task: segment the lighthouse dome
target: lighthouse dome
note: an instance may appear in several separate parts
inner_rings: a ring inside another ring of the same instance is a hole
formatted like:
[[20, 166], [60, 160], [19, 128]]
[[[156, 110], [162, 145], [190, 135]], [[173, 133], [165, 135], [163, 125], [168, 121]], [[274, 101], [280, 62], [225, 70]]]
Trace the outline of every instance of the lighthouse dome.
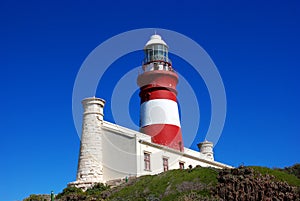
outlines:
[[155, 34], [151, 36], [150, 40], [146, 43], [145, 48], [146, 50], [146, 47], [151, 46], [149, 45], [159, 44], [167, 46], [167, 45], [164, 40], [162, 40], [161, 36], [156, 34]]

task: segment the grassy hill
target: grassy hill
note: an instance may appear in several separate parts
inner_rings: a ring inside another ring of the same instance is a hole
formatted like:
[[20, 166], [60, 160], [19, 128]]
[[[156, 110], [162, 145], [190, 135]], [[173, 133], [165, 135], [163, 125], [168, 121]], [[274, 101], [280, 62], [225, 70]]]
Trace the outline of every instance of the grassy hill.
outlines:
[[165, 172], [155, 176], [144, 176], [137, 179], [135, 183], [131, 185], [127, 185], [111, 195], [109, 199], [116, 200], [126, 200], [134, 197], [135, 199], [139, 200], [159, 200], [163, 198], [163, 200], [176, 200], [176, 198], [183, 197], [191, 192], [197, 192], [198, 195], [204, 197], [210, 195], [210, 189], [216, 186], [218, 182], [217, 178], [218, 172], [216, 169], [206, 168], [199, 168], [201, 167], [190, 170], [173, 170]]
[[[104, 200], [123, 201], [127, 200], [144, 201], [156, 201], [160, 200], [167, 201], [176, 200], [180, 201], [199, 200], [255, 200], [271, 198], [279, 200], [300, 200], [300, 179], [296, 176], [285, 171], [277, 169], [273, 169], [262, 167], [256, 167], [241, 167], [229, 170], [221, 170], [210, 168], [197, 167], [193, 169], [181, 170], [172, 170], [153, 176], [144, 176], [129, 180], [128, 183], [124, 183], [119, 186], [112, 188], [102, 184], [98, 184], [84, 192], [80, 189], [69, 187], [63, 190], [63, 192], [57, 195], [55, 200], [60, 201], [95, 200]], [[32, 196], [24, 200], [26, 201], [44, 201]]]

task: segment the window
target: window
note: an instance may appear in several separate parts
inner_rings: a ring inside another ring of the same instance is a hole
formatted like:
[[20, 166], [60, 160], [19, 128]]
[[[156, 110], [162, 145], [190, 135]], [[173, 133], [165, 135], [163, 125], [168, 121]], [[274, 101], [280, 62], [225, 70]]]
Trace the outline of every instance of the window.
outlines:
[[163, 158], [163, 167], [164, 171], [168, 171], [168, 158]]
[[145, 170], [150, 171], [150, 153], [148, 153], [144, 152], [144, 162]]
[[184, 169], [184, 162], [179, 162], [179, 167], [180, 169]]

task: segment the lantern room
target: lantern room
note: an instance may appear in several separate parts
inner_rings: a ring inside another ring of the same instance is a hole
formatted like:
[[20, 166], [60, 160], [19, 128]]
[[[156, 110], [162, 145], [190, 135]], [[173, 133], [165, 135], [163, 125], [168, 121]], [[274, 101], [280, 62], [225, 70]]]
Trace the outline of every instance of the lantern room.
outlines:
[[143, 70], [146, 71], [160, 70], [173, 71], [171, 61], [168, 57], [168, 47], [166, 43], [162, 39], [160, 35], [154, 34], [156, 35], [152, 35], [150, 39], [146, 44], [144, 48], [145, 57], [143, 63]]

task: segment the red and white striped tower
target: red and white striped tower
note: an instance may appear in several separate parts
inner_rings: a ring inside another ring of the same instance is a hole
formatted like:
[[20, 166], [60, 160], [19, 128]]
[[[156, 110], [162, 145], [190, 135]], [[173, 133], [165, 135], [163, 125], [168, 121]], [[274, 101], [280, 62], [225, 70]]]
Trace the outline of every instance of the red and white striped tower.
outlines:
[[139, 95], [141, 99], [140, 114], [140, 131], [149, 135], [152, 137], [152, 142], [166, 146], [183, 152], [184, 147], [182, 137], [179, 115], [177, 101], [177, 93], [176, 86], [178, 82], [178, 74], [173, 70], [171, 62], [168, 56], [168, 45], [162, 40], [160, 36], [155, 34], [151, 36], [150, 40], [147, 43], [144, 48], [145, 56], [143, 63], [143, 72], [138, 77], [137, 82], [140, 88], [140, 93]]

